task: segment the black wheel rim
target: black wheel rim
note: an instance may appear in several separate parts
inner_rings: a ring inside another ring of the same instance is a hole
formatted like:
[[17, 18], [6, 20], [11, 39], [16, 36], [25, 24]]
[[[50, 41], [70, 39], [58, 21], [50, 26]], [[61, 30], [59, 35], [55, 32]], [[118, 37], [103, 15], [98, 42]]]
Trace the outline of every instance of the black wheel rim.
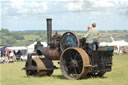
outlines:
[[62, 69], [64, 73], [65, 74], [67, 74], [65, 76], [70, 79], [78, 79], [79, 78], [83, 68], [83, 61], [80, 55], [77, 51], [73, 50], [70, 50], [66, 52], [65, 53], [63, 57], [61, 67], [62, 65]]

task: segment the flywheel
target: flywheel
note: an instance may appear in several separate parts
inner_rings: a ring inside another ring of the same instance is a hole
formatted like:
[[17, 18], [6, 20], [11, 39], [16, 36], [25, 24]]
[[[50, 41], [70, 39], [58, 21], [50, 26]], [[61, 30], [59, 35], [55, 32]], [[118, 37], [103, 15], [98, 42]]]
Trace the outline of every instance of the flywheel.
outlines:
[[65, 78], [70, 79], [80, 79], [84, 77], [88, 74], [90, 64], [89, 60], [89, 56], [87, 54], [83, 49], [79, 48], [75, 47], [77, 48], [68, 48], [65, 50], [64, 51], [61, 56], [60, 59], [60, 65], [61, 71], [63, 74]]
[[79, 40], [75, 34], [71, 32], [67, 32], [65, 33], [64, 33], [60, 41], [60, 48], [62, 52], [67, 48], [72, 47], [79, 47]]

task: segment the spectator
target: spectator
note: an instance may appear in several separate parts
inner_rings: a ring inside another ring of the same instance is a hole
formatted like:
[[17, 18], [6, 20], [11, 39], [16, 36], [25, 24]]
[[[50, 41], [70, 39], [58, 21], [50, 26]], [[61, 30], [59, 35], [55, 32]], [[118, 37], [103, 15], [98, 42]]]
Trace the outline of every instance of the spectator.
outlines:
[[13, 63], [11, 62], [13, 62], [13, 58], [14, 54], [12, 50], [9, 55], [9, 62]]

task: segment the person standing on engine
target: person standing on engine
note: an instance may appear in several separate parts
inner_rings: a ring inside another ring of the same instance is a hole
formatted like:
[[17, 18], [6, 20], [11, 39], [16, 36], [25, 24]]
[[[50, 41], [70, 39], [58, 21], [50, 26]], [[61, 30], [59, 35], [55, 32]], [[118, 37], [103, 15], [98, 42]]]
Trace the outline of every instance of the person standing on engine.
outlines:
[[97, 50], [98, 48], [99, 40], [100, 34], [98, 30], [96, 28], [96, 23], [93, 23], [92, 26], [92, 28], [86, 33], [87, 34], [82, 37], [85, 38], [86, 38], [86, 43], [88, 43], [88, 46], [90, 50]]

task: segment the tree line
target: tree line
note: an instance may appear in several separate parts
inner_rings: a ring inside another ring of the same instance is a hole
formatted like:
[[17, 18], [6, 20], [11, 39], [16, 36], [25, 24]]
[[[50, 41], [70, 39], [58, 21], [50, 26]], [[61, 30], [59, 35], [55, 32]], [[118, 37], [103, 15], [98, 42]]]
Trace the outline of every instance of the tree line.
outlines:
[[[47, 31], [45, 30], [33, 30], [27, 31], [29, 30], [25, 31], [9, 31], [8, 29], [2, 28], [1, 27], [0, 34], [0, 45], [15, 46], [26, 46], [36, 41], [47, 41]], [[120, 35], [118, 36], [113, 36], [114, 38], [120, 40], [124, 40], [128, 41], [128, 30], [105, 30], [107, 31], [101, 30], [103, 31], [100, 31], [103, 36], [101, 39], [101, 41], [109, 41], [111, 40], [107, 38], [110, 38], [113, 34], [117, 33]], [[74, 32], [76, 34], [81, 34], [79, 33], [83, 34], [87, 32], [85, 31], [75, 31], [69, 30], [67, 31]], [[64, 34], [62, 33], [66, 32], [66, 30], [55, 30], [54, 29], [53, 34], [57, 31], [59, 33]], [[78, 37], [80, 37], [79, 35]]]

